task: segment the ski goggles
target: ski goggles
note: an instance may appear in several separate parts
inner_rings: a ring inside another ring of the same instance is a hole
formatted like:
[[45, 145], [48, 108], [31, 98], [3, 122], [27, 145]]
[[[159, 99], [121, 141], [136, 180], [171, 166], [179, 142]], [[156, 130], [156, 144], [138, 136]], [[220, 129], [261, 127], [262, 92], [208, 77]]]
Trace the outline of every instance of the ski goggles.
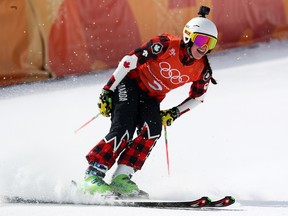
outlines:
[[217, 41], [217, 39], [211, 36], [199, 33], [193, 33], [191, 36], [191, 41], [196, 44], [196, 45], [200, 47], [207, 46], [208, 49], [211, 50], [215, 48]]

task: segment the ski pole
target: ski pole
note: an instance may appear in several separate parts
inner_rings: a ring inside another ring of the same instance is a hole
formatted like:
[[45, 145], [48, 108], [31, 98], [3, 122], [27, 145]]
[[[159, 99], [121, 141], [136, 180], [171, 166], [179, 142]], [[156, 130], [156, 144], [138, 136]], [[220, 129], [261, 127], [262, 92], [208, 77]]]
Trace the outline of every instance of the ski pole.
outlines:
[[166, 125], [164, 125], [164, 135], [165, 139], [166, 153], [167, 166], [168, 170], [168, 176], [170, 176], [170, 164], [169, 157], [168, 144], [167, 129]]
[[99, 116], [101, 113], [98, 113], [97, 115], [92, 118], [79, 128], [78, 129], [73, 132], [76, 133], [81, 129], [87, 125]]

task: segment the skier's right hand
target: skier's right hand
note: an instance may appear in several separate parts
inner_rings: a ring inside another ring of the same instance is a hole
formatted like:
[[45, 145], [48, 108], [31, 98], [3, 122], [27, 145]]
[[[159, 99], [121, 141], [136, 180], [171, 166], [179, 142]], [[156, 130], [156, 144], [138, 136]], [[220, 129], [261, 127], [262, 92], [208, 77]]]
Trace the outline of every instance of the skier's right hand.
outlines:
[[111, 90], [103, 89], [101, 94], [100, 95], [98, 103], [99, 111], [102, 115], [106, 117], [110, 117], [111, 112], [112, 108], [112, 102], [113, 92]]

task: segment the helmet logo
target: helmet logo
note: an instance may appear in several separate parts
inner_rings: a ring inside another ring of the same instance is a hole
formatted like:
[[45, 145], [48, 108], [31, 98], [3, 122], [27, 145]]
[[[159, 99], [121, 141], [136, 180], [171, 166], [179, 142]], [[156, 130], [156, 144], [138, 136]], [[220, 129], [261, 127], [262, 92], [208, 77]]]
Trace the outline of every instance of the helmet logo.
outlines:
[[185, 35], [186, 33], [189, 37], [191, 33], [191, 32], [186, 29], [185, 30]]

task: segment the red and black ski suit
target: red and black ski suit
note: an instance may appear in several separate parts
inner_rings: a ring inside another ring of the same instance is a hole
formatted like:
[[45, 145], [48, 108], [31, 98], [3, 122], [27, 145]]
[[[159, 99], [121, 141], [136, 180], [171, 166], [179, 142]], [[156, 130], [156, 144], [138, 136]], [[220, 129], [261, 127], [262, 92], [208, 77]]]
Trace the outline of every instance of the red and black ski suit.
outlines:
[[[109, 170], [119, 156], [118, 164], [122, 164], [132, 167], [136, 170], [140, 170], [153, 147], [161, 135], [162, 125], [160, 114], [160, 103], [168, 92], [183, 85], [188, 82], [192, 83], [188, 98], [181, 104], [184, 104], [191, 99], [199, 98], [207, 91], [208, 85], [213, 75], [206, 56], [199, 60], [195, 60], [189, 57], [187, 51], [187, 47], [182, 40], [172, 35], [164, 34], [154, 38], [129, 54], [138, 56], [137, 67], [129, 72], [120, 82], [114, 92], [111, 119], [111, 127], [109, 133], [90, 151], [86, 157], [90, 165], [95, 163], [105, 165]], [[113, 74], [108, 83], [104, 88], [108, 89], [115, 80]], [[137, 138], [133, 139], [136, 128], [138, 128]], [[181, 114], [188, 110], [180, 110]]]

